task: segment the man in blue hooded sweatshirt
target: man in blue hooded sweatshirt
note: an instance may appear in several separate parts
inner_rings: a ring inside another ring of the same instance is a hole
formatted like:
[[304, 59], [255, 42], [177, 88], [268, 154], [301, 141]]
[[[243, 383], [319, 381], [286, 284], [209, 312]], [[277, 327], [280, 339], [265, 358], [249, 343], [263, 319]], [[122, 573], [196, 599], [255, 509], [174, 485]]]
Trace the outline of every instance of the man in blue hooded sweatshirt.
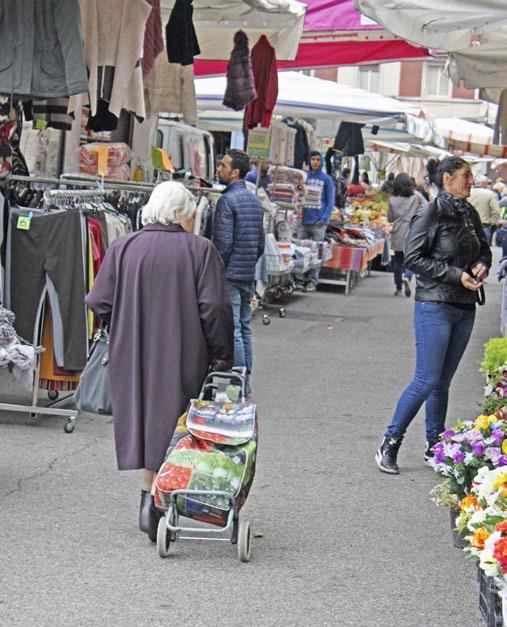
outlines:
[[[298, 237], [301, 239], [310, 239], [316, 242], [323, 241], [325, 234], [327, 225], [334, 207], [335, 189], [332, 177], [326, 174], [322, 170], [322, 163], [321, 154], [317, 151], [312, 151], [310, 155], [310, 170], [307, 177], [307, 185], [310, 187], [317, 187], [321, 188], [321, 201], [320, 208], [314, 207], [303, 207], [303, 212], [302, 223], [298, 230]], [[304, 278], [306, 291], [314, 291], [318, 283], [320, 271], [320, 267], [309, 270]]]

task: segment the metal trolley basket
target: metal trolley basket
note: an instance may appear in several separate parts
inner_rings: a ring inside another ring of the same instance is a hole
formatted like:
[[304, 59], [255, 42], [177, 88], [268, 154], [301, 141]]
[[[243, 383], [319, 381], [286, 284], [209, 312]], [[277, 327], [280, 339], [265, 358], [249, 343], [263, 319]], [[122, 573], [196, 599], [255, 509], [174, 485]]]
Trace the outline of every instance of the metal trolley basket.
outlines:
[[[179, 539], [186, 540], [207, 540], [228, 541], [237, 546], [239, 560], [243, 562], [249, 562], [251, 554], [251, 541], [250, 522], [241, 515], [240, 519], [240, 512], [243, 502], [239, 502], [235, 495], [222, 490], [194, 489], [177, 489], [171, 491], [165, 499], [167, 510], [165, 514], [159, 521], [157, 536], [157, 548], [159, 556], [164, 558], [169, 555], [171, 544]], [[216, 528], [212, 527], [184, 526], [180, 523], [180, 516], [185, 516], [180, 511], [177, 500], [183, 498], [193, 497], [220, 498], [227, 500], [228, 506], [225, 525]], [[246, 371], [244, 367], [230, 372], [210, 372], [204, 382], [198, 400], [214, 400], [218, 392], [225, 391], [228, 384], [240, 387], [241, 401], [245, 403], [246, 381]], [[255, 469], [255, 458], [253, 464], [253, 473]]]

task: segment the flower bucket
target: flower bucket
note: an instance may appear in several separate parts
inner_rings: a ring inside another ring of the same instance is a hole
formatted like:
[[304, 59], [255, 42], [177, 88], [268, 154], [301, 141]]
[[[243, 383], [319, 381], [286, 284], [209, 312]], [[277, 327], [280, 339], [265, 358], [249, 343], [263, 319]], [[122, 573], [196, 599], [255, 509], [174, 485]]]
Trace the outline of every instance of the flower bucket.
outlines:
[[460, 510], [456, 509], [450, 509], [450, 518], [451, 528], [453, 539], [453, 543], [455, 547], [461, 549], [465, 548], [466, 544], [464, 537], [456, 528], [456, 520], [460, 514]]
[[494, 577], [488, 577], [482, 569], [478, 568], [479, 594], [479, 608], [486, 623], [487, 627], [501, 627], [504, 625], [502, 611], [502, 599], [498, 593], [498, 589]]

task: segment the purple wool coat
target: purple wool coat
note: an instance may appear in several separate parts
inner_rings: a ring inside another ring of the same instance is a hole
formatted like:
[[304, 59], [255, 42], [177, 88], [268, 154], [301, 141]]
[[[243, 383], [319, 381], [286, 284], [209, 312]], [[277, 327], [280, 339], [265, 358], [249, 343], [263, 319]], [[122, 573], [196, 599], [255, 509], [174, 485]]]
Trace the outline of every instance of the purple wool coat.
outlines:
[[146, 468], [157, 472], [162, 463], [178, 419], [191, 399], [197, 396], [209, 366], [214, 362], [226, 362], [215, 365], [223, 369], [232, 366], [233, 350], [233, 317], [222, 261], [213, 244], [207, 239], [185, 232], [181, 227], [153, 224], [136, 233], [116, 239], [108, 250], [91, 292], [86, 297], [86, 305], [110, 325], [110, 351], [109, 366], [116, 451], [119, 470]]

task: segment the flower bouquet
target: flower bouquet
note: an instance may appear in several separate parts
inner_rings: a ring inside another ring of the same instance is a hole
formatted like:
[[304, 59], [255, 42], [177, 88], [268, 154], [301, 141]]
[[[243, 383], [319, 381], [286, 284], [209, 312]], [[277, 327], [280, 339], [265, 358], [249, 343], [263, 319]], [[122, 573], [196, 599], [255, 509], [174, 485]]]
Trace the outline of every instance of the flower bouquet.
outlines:
[[443, 432], [440, 436], [440, 440], [432, 449], [434, 456], [432, 462], [435, 471], [444, 478], [449, 493], [454, 495], [460, 501], [469, 494], [475, 477], [480, 469], [484, 467], [490, 469], [507, 466], [507, 423], [494, 414], [489, 415], [481, 414], [475, 422], [469, 421], [458, 422], [454, 427]]

